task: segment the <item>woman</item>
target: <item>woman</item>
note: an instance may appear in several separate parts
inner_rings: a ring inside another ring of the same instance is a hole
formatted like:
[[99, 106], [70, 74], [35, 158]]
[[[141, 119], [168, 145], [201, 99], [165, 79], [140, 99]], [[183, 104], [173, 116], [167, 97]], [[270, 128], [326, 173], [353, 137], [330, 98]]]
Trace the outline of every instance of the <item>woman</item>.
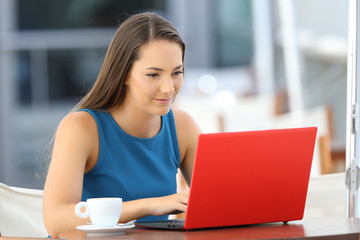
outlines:
[[188, 185], [190, 185], [197, 142], [200, 129], [188, 114], [178, 109], [172, 109], [171, 106], [183, 83], [184, 59], [185, 46], [178, 33], [170, 23], [155, 13], [142, 13], [130, 17], [119, 27], [110, 45], [97, 79], [92, 89], [80, 102], [60, 123], [56, 132], [52, 157], [44, 189], [43, 208], [44, 221], [49, 234], [55, 238], [62, 232], [73, 229], [90, 221], [89, 219], [81, 219], [75, 215], [74, 208], [79, 201], [97, 197], [122, 197], [124, 202], [119, 223], [135, 219], [140, 221], [161, 220], [168, 217], [168, 214], [186, 211], [189, 192], [176, 193], [176, 174], [179, 167]]

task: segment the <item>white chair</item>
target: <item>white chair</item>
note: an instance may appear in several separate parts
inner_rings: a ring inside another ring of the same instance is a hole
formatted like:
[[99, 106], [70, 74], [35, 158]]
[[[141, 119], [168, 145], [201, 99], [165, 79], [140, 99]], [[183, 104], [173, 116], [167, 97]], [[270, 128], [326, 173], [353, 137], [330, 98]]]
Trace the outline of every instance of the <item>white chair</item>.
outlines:
[[331, 174], [316, 176], [310, 178], [306, 203], [305, 208], [304, 217], [346, 217], [346, 196], [345, 177], [345, 173], [337, 173], [335, 174]]
[[43, 221], [42, 206], [43, 191], [41, 190], [14, 187], [10, 187], [0, 182], [0, 237], [31, 237], [35, 238], [40, 237], [47, 237], [48, 235]]

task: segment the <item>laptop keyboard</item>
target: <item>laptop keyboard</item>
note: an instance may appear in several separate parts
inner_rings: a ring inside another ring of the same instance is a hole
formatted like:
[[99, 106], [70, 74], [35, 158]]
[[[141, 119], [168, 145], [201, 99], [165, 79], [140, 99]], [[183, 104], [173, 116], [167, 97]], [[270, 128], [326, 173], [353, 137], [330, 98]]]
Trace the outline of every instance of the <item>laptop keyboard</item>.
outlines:
[[168, 221], [162, 222], [162, 224], [167, 225], [168, 228], [183, 228], [184, 226], [185, 220], [183, 219], [172, 219], [174, 220], [170, 220]]
[[174, 219], [170, 220], [164, 221], [146, 222], [136, 223], [137, 226], [144, 227], [169, 229], [180, 229], [184, 228], [185, 219]]

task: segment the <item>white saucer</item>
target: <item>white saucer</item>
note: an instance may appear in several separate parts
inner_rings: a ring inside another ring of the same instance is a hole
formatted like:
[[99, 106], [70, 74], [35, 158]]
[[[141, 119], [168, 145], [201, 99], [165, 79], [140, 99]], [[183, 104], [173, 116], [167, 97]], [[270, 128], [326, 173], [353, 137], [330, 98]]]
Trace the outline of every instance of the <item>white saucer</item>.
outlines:
[[135, 224], [133, 223], [131, 224], [118, 224], [114, 226], [110, 227], [102, 227], [89, 224], [90, 225], [82, 225], [75, 227], [79, 230], [87, 233], [88, 234], [107, 235], [114, 235], [123, 234], [127, 231], [135, 227]]

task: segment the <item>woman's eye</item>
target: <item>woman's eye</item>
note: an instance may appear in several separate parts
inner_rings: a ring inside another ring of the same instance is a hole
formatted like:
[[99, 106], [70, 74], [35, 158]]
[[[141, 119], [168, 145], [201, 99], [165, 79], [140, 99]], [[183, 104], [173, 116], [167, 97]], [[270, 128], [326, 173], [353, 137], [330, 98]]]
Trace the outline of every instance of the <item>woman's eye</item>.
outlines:
[[177, 71], [173, 73], [175, 74], [173, 75], [179, 75], [183, 74], [183, 71]]
[[147, 74], [145, 75], [151, 78], [153, 78], [159, 76], [159, 74], [155, 73], [150, 73], [152, 74]]

